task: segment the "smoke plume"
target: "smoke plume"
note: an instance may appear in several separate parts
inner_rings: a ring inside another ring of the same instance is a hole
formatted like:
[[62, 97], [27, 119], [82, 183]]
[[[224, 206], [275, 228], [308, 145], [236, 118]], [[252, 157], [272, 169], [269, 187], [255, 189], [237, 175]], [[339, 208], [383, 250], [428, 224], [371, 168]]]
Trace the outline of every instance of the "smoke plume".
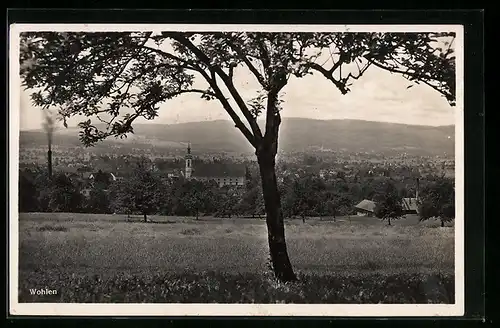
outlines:
[[51, 150], [51, 147], [53, 138], [53, 134], [55, 130], [55, 128], [56, 118], [54, 113], [47, 110], [46, 111], [45, 109], [44, 114], [43, 128], [47, 134], [49, 150]]

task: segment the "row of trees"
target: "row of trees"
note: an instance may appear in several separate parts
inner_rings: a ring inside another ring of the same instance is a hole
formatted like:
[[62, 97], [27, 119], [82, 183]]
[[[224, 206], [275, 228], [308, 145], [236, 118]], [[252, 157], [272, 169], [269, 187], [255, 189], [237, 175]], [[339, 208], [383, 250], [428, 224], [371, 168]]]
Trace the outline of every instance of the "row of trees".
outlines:
[[242, 201], [248, 199], [241, 197], [242, 191], [231, 188], [219, 188], [215, 182], [206, 182], [191, 180], [170, 180], [144, 168], [139, 165], [127, 179], [111, 182], [107, 178], [100, 179], [97, 173], [90, 185], [75, 176], [69, 176], [60, 172], [54, 172], [50, 179], [45, 170], [25, 170], [20, 172], [19, 187], [19, 212], [66, 212], [111, 214], [109, 213], [142, 214], [147, 221], [147, 215], [158, 214], [163, 215], [194, 216], [198, 217], [205, 214], [220, 216], [231, 216], [238, 212], [243, 214], [244, 208], [250, 208], [249, 204]]
[[[441, 220], [441, 226], [444, 227], [445, 223], [451, 221], [455, 218], [455, 193], [454, 182], [452, 179], [444, 177], [433, 177], [427, 181], [423, 187], [417, 204], [419, 217], [421, 221], [433, 218], [437, 218]], [[398, 219], [406, 215], [401, 200], [401, 192], [397, 189], [395, 184], [390, 180], [382, 182], [379, 186], [374, 198], [376, 202], [374, 213], [376, 217], [386, 220], [390, 226], [391, 220]]]
[[[136, 163], [131, 175], [123, 180], [112, 182], [107, 174], [100, 172], [94, 174], [93, 183], [89, 184], [76, 176], [70, 177], [57, 171], [50, 180], [44, 169], [20, 171], [20, 194], [19, 204], [21, 212], [75, 212], [141, 214], [147, 222], [147, 216], [152, 214], [186, 216], [212, 215], [222, 217], [237, 215], [261, 217], [265, 212], [262, 188], [257, 176], [248, 171], [244, 188], [226, 187], [221, 188], [215, 182], [178, 179], [169, 179], [151, 170], [150, 162], [145, 158]], [[296, 178], [288, 176], [279, 183], [279, 191], [282, 197], [285, 218], [300, 217], [305, 221], [307, 217], [333, 217], [353, 214], [353, 205], [365, 198], [376, 200], [375, 216], [388, 221], [400, 218], [405, 214], [401, 202], [402, 197], [406, 196], [407, 190], [394, 179], [380, 177], [356, 182], [341, 178], [326, 180], [310, 175]], [[420, 194], [419, 213], [423, 221], [433, 217], [441, 218], [442, 223], [454, 219], [454, 186], [452, 180], [444, 177], [434, 177], [422, 181], [422, 189]]]
[[355, 197], [351, 192], [355, 189], [351, 190], [346, 182], [342, 180], [336, 180], [326, 181], [314, 176], [306, 176], [298, 179], [286, 178], [280, 185], [280, 191], [282, 195], [283, 209], [285, 217], [299, 216], [305, 221], [305, 217], [316, 217], [329, 216], [334, 218], [338, 215], [348, 215], [352, 214]]

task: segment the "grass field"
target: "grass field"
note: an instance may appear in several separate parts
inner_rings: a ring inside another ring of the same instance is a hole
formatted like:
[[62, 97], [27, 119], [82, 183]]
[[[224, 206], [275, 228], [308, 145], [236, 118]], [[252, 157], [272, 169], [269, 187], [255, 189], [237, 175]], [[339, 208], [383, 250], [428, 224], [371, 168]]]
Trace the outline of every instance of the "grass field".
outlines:
[[[312, 219], [303, 224], [301, 220], [291, 220], [286, 223], [287, 242], [292, 263], [300, 278], [299, 282], [291, 284], [280, 284], [273, 279], [267, 266], [268, 258], [267, 234], [264, 220], [253, 219], [178, 218], [170, 217], [150, 217], [155, 222], [143, 223], [140, 217], [129, 219], [122, 215], [95, 215], [75, 214], [21, 213], [19, 220], [19, 302], [249, 302], [266, 303], [285, 302], [310, 303], [454, 303], [454, 227], [439, 228], [439, 222], [419, 223], [414, 216], [394, 222], [392, 227], [372, 217], [337, 218], [337, 222]], [[36, 296], [29, 293], [30, 288], [47, 288], [57, 290], [57, 295]]]

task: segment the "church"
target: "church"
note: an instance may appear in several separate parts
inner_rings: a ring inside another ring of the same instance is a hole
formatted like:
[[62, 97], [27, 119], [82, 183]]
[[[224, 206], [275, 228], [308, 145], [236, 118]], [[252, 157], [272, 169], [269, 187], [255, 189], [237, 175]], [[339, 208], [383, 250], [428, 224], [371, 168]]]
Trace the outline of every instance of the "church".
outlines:
[[191, 146], [189, 142], [187, 150], [187, 153], [185, 157], [185, 169], [183, 174], [186, 179], [193, 179], [201, 181], [207, 181], [214, 180], [220, 187], [229, 186], [244, 186], [246, 181], [246, 166], [243, 164], [214, 163], [198, 164], [193, 168], [193, 157], [191, 153]]

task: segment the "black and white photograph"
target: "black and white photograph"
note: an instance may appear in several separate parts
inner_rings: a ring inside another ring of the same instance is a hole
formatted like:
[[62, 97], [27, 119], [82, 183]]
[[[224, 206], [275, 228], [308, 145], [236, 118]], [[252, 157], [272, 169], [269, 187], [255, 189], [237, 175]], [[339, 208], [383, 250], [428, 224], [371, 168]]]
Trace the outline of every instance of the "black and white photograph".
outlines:
[[460, 316], [464, 314], [464, 265], [463, 28], [459, 25], [315, 25], [15, 24], [10, 26], [9, 72], [10, 200], [9, 239], [10, 312], [19, 315], [312, 316]]

